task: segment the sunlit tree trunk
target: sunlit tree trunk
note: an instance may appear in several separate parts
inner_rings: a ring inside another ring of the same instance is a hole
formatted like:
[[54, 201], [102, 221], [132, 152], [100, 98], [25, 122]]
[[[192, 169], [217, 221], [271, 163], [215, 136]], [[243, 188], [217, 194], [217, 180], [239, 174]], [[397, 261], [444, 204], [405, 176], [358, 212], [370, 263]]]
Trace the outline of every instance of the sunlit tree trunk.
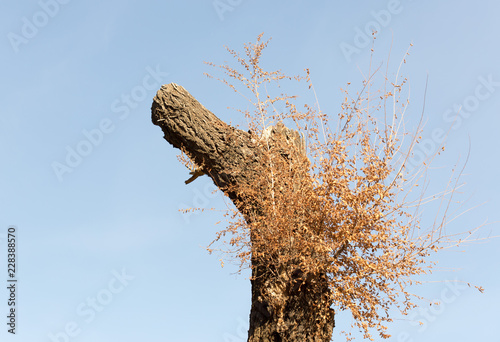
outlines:
[[[231, 199], [249, 224], [261, 210], [257, 201], [252, 201], [237, 189], [253, 185], [259, 171], [259, 164], [263, 159], [263, 151], [250, 133], [237, 129], [226, 124], [205, 108], [181, 86], [172, 83], [161, 87], [154, 99], [152, 107], [152, 120], [154, 124], [160, 126], [167, 141], [175, 147], [183, 150], [196, 164], [201, 166], [218, 187]], [[266, 250], [257, 250], [251, 245], [252, 257], [252, 303], [250, 315], [249, 342], [278, 341], [330, 341], [334, 325], [334, 315], [326, 272], [319, 271], [315, 274], [304, 274], [296, 263], [282, 264], [277, 265], [272, 263], [272, 258], [266, 263], [262, 257], [256, 259], [256, 255], [266, 255]], [[290, 130], [283, 127], [278, 129], [289, 135]], [[270, 297], [277, 299], [270, 304]]]

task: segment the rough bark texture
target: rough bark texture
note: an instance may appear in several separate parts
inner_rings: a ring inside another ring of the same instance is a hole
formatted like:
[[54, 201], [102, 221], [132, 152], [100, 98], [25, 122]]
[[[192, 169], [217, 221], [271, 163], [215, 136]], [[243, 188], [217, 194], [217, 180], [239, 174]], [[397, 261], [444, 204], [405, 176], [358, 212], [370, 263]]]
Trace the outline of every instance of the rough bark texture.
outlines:
[[[152, 107], [152, 120], [154, 124], [160, 126], [167, 141], [175, 147], [183, 150], [196, 164], [201, 166], [218, 187], [227, 194], [247, 221], [251, 221], [254, 213], [259, 212], [258, 204], [250, 202], [236, 190], [243, 184], [251, 186], [264, 152], [252, 134], [232, 127], [226, 124], [205, 108], [181, 86], [172, 83], [161, 87], [154, 99]], [[250, 316], [249, 342], [266, 341], [330, 341], [334, 325], [334, 314], [329, 305], [313, 306], [313, 303], [328, 303], [329, 293], [328, 280], [325, 274], [312, 276], [302, 274], [301, 269], [284, 270], [293, 277], [282, 276], [283, 271], [271, 270], [272, 266], [262, 266], [256, 259], [252, 258], [252, 304]], [[283, 134], [302, 150], [299, 134], [282, 126], [277, 126], [265, 134]], [[277, 309], [271, 307], [265, 299], [271, 288], [273, 293], [286, 299], [283, 307]], [[277, 310], [283, 312], [279, 318]]]

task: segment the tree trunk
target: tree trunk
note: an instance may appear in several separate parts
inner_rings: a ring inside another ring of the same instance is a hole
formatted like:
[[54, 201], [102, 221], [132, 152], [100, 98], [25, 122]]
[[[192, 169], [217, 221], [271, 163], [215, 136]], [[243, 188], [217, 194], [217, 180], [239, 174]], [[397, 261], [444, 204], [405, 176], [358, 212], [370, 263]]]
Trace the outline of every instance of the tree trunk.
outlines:
[[[154, 124], [160, 126], [167, 141], [175, 147], [183, 150], [198, 166], [202, 166], [204, 170], [214, 182], [233, 202], [249, 224], [260, 212], [259, 204], [238, 191], [239, 188], [251, 187], [259, 172], [259, 167], [265, 153], [252, 134], [227, 125], [205, 108], [181, 86], [172, 83], [161, 87], [154, 99], [152, 107], [152, 120]], [[331, 308], [330, 291], [326, 273], [305, 274], [293, 263], [285, 265], [273, 265], [255, 257], [259, 252], [252, 247], [252, 303], [250, 315], [249, 342], [274, 341], [330, 341], [334, 325], [334, 313]], [[299, 135], [285, 127], [276, 126], [273, 132], [284, 133], [287, 138], [296, 139]], [[279, 305], [269, 303], [270, 295], [279, 298]]]

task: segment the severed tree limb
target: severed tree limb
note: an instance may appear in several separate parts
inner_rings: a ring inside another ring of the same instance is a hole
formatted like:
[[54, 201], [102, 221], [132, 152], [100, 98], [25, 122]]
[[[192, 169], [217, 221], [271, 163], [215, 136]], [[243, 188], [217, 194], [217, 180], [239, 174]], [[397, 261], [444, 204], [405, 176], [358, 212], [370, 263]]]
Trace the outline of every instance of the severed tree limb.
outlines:
[[[247, 132], [229, 126], [204, 107], [181, 86], [172, 83], [162, 86], [155, 96], [152, 106], [152, 120], [154, 124], [160, 126], [167, 141], [175, 147], [183, 150], [214, 182], [233, 202], [248, 223], [260, 216], [261, 209], [258, 202], [250, 199], [237, 189], [249, 189], [262, 171], [261, 165], [265, 152], [258, 140], [265, 138], [270, 144], [275, 137], [281, 136], [295, 145], [300, 152], [305, 154], [304, 146], [299, 134], [281, 125], [274, 126], [264, 132], [265, 137], [257, 137]], [[281, 265], [271, 266], [254, 257], [254, 255], [265, 255], [266, 251], [257, 251], [251, 245], [252, 259], [252, 303], [248, 342], [267, 341], [318, 341], [325, 342], [330, 341], [334, 325], [334, 312], [330, 308], [328, 280], [326, 274], [306, 275], [293, 264], [291, 270]], [[285, 299], [281, 308], [272, 307], [266, 299], [266, 294], [271, 292]], [[316, 307], [314, 303], [327, 303]], [[252, 243], [252, 233], [250, 239]]]
[[[203, 166], [204, 171], [222, 191], [226, 192], [238, 184], [247, 183], [256, 175], [252, 172], [255, 168], [252, 164], [257, 163], [261, 154], [259, 150], [254, 148], [250, 133], [229, 126], [204, 107], [181, 86], [173, 83], [162, 86], [155, 96], [152, 107], [152, 122], [161, 127], [166, 140], [175, 147], [181, 149], [199, 166]], [[234, 201], [238, 196], [233, 192], [228, 192], [229, 197]], [[245, 172], [237, 172], [237, 170], [245, 170]]]

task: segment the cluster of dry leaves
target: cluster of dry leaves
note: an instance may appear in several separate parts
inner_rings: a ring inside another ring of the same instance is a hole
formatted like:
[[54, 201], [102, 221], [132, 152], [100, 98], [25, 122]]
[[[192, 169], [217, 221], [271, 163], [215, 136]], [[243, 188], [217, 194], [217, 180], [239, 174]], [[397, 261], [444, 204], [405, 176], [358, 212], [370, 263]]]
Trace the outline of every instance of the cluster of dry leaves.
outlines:
[[[240, 269], [257, 261], [278, 273], [288, 274], [298, 269], [311, 276], [327, 275], [331, 291], [329, 300], [315, 305], [333, 305], [339, 310], [348, 310], [352, 313], [354, 324], [370, 339], [370, 332], [375, 330], [384, 338], [388, 337], [386, 323], [391, 321], [389, 309], [398, 308], [403, 315], [416, 306], [414, 299], [418, 297], [408, 292], [408, 286], [417, 283], [415, 276], [429, 272], [433, 265], [428, 258], [431, 253], [457, 243], [458, 237], [444, 234], [445, 219], [428, 229], [422, 229], [415, 211], [425, 200], [422, 196], [416, 196], [417, 200], [409, 202], [409, 195], [426, 172], [426, 165], [419, 169], [409, 168], [408, 163], [413, 149], [419, 142], [420, 125], [412, 132], [402, 132], [408, 100], [401, 99], [406, 80], [398, 75], [393, 83], [384, 77], [385, 90], [371, 93], [372, 80], [378, 69], [365, 79], [362, 90], [354, 96], [347, 89], [341, 110], [335, 119], [312, 106], [296, 107], [296, 97], [282, 94], [275, 97], [267, 93], [271, 85], [295, 80], [306, 82], [314, 94], [308, 69], [304, 77], [289, 77], [278, 71], [269, 72], [262, 69], [260, 62], [262, 52], [268, 43], [259, 35], [256, 42], [245, 45], [244, 55], [228, 48], [229, 53], [237, 59], [239, 66], [235, 68], [225, 65], [219, 66], [229, 78], [240, 82], [242, 89], [225, 79], [219, 79], [247, 99], [255, 110], [242, 112], [248, 120], [248, 129], [266, 152], [258, 177], [252, 186], [240, 189], [246, 197], [259, 204], [252, 218], [246, 220], [236, 211], [229, 212], [228, 226], [219, 232], [215, 241], [222, 242], [226, 253], [240, 262]], [[300, 132], [301, 144], [284, 138], [271, 140], [269, 130], [284, 125]], [[450, 201], [457, 186], [456, 178], [438, 200]], [[215, 251], [211, 244], [208, 251]]]

